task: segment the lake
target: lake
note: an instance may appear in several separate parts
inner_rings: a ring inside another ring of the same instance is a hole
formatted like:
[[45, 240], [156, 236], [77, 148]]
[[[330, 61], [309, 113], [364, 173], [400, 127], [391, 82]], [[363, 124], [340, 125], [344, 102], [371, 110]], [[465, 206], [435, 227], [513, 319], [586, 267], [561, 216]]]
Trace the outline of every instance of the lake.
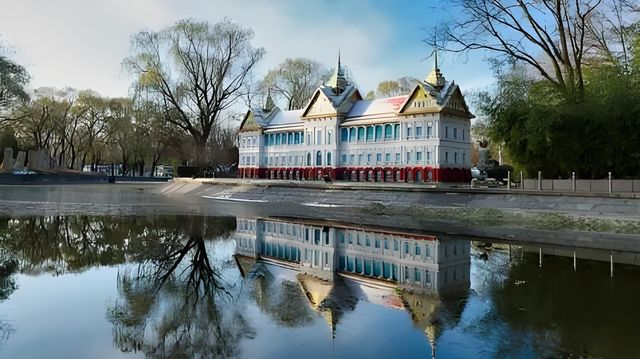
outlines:
[[638, 356], [640, 284], [640, 259], [637, 253], [490, 242], [492, 240], [385, 227], [370, 227], [344, 223], [274, 217], [148, 216], [68, 216], [0, 218], [0, 357], [15, 358], [173, 358], [206, 357], [276, 358], [291, 357], [320, 358], [444, 358], [631, 357]]

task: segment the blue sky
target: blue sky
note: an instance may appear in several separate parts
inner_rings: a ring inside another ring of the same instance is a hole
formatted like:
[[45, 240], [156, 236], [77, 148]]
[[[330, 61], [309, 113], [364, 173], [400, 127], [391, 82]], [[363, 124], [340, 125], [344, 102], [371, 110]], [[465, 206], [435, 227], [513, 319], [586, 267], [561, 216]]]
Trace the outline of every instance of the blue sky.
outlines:
[[[441, 2], [434, 0], [304, 0], [46, 0], [0, 0], [0, 41], [15, 48], [14, 57], [27, 67], [32, 76], [32, 87], [45, 86], [91, 88], [107, 96], [126, 96], [130, 80], [119, 64], [129, 54], [129, 37], [139, 30], [159, 30], [182, 18], [192, 18], [216, 22], [226, 17], [255, 30], [254, 45], [264, 47], [267, 53], [258, 69], [258, 77], [287, 57], [306, 57], [315, 59], [330, 67], [334, 66], [339, 49], [342, 54], [343, 64], [348, 66], [363, 93], [374, 88], [379, 81], [406, 76], [424, 78], [433, 66], [433, 60], [424, 60], [432, 50], [421, 41], [426, 37], [425, 28], [430, 28], [450, 15]], [[483, 54], [464, 56], [442, 54], [440, 67], [447, 79], [457, 81], [465, 91], [486, 87], [492, 83], [491, 71], [483, 61]]]

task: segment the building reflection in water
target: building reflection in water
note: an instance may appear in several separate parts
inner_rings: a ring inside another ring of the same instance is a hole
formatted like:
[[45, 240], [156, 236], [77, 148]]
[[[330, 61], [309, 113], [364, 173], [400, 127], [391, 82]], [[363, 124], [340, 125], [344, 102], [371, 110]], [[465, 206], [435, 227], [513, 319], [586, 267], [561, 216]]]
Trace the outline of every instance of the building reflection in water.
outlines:
[[467, 239], [445, 238], [430, 235], [406, 233], [395, 229], [379, 229], [373, 230], [338, 224], [329, 226], [321, 222], [272, 219], [238, 218], [236, 236], [236, 261], [243, 275], [252, 275], [256, 277], [256, 300], [263, 305], [265, 279], [274, 277], [269, 272], [282, 268], [295, 272], [299, 290], [305, 294], [310, 307], [321, 314], [327, 321], [334, 335], [340, 316], [347, 310], [353, 310], [358, 300], [365, 300], [385, 306], [405, 309], [409, 311], [415, 324], [424, 331], [430, 342], [433, 352], [440, 332], [444, 327], [454, 326], [464, 307], [464, 301], [470, 285], [470, 243]]

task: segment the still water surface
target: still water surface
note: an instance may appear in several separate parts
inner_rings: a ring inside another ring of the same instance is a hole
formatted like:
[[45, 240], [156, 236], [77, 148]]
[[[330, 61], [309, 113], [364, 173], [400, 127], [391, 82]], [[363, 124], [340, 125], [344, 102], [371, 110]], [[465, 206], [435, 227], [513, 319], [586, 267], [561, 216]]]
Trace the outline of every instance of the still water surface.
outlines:
[[352, 225], [298, 220], [183, 216], [117, 217], [68, 216], [64, 217], [0, 218], [0, 357], [14, 358], [217, 357], [268, 358], [298, 357], [313, 358], [402, 358], [579, 357], [638, 357], [640, 285], [637, 253], [613, 253], [614, 269], [611, 277], [610, 253], [577, 248], [574, 271], [574, 248], [541, 248], [476, 242], [454, 236], [414, 233], [392, 228], [361, 228]]

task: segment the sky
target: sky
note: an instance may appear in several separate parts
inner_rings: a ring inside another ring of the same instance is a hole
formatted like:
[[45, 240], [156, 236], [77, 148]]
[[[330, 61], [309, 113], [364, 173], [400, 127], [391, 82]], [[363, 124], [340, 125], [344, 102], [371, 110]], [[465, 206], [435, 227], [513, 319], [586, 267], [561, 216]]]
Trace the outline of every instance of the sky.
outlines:
[[[255, 31], [253, 46], [265, 48], [266, 54], [257, 68], [256, 79], [287, 58], [304, 57], [314, 59], [331, 68], [335, 66], [340, 50], [343, 64], [348, 67], [363, 94], [374, 89], [380, 81], [407, 76], [424, 79], [433, 66], [433, 59], [426, 59], [433, 49], [422, 41], [427, 35], [427, 30], [451, 15], [438, 0], [134, 0], [0, 0], [0, 43], [11, 47], [13, 59], [26, 67], [31, 76], [31, 87], [51, 86], [60, 88], [69, 86], [80, 89], [92, 89], [107, 97], [127, 96], [131, 80], [120, 63], [130, 52], [130, 37], [141, 30], [158, 31], [171, 25], [180, 19], [191, 18], [212, 23], [228, 18]], [[492, 75], [481, 54], [464, 55], [440, 54], [440, 68], [447, 79], [456, 81], [464, 91], [486, 88], [492, 83]]]

